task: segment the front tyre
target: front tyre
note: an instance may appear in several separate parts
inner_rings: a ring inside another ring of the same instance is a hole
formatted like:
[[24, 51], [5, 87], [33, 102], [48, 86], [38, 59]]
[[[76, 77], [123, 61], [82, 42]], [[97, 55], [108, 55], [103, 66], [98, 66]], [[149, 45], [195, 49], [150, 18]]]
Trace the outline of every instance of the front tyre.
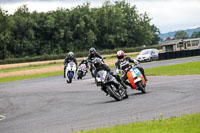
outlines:
[[119, 101], [123, 99], [123, 98], [120, 93], [118, 89], [113, 85], [108, 85], [107, 87], [107, 91], [110, 95], [112, 97], [117, 101]]
[[139, 83], [136, 83], [136, 87], [137, 86], [139, 90], [141, 90], [143, 94], [146, 93], [145, 87], [143, 86], [141, 82], [137, 82]]
[[78, 71], [77, 77], [78, 75], [77, 79], [82, 79], [82, 72]]
[[72, 83], [72, 79], [73, 77], [71, 73], [70, 72], [69, 79], [68, 83]]

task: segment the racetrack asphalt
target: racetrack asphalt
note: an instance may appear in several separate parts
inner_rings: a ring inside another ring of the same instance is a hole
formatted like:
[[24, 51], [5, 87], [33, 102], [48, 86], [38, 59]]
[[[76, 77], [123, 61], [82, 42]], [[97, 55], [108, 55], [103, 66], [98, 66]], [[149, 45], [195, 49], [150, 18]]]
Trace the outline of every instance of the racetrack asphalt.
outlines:
[[[88, 75], [82, 80], [74, 80], [72, 84], [67, 84], [62, 75], [42, 78], [24, 80], [0, 84], [0, 115], [4, 115], [5, 119], [0, 121], [0, 133], [63, 133], [111, 126], [134, 122], [158, 119], [161, 112], [164, 118], [186, 114], [200, 112], [200, 91], [199, 87], [200, 81], [200, 75], [172, 76], [148, 76], [147, 93], [143, 94], [139, 91], [128, 89], [129, 98], [123, 101], [117, 102], [112, 98], [105, 95], [94, 83], [94, 79], [91, 79], [89, 72]], [[195, 61], [199, 61], [200, 57], [194, 57], [190, 58], [179, 59], [141, 64], [144, 68], [188, 62]]]

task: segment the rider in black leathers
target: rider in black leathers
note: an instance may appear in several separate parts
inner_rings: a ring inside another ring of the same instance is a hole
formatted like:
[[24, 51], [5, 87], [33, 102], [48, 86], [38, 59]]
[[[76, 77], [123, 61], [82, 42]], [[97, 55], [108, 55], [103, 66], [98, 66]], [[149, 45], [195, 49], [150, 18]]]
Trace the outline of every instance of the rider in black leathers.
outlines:
[[68, 55], [68, 57], [67, 55], [64, 61], [64, 79], [65, 77], [65, 73], [66, 67], [69, 62], [75, 62], [77, 68], [77, 61], [75, 56], [74, 58], [74, 53], [73, 52], [69, 52]]
[[85, 58], [80, 62], [79, 67], [81, 64], [85, 64], [87, 69], [89, 66], [88, 67], [88, 62], [86, 58]]
[[[118, 60], [115, 64], [116, 67], [116, 71], [123, 70], [128, 67], [129, 67], [130, 63], [138, 64], [139, 62], [136, 60], [132, 59], [129, 57], [125, 57], [125, 55], [123, 51], [121, 50], [117, 52], [117, 56]], [[122, 79], [124, 83], [132, 88], [132, 85], [130, 83], [126, 81], [128, 79], [126, 75], [125, 74], [122, 78]], [[144, 77], [145, 80], [148, 81], [145, 75], [144, 70], [142, 67], [138, 67], [137, 65], [137, 67], [140, 71]]]
[[93, 60], [95, 59], [93, 58], [98, 58], [102, 59], [103, 63], [104, 63], [102, 56], [97, 52], [96, 52], [95, 48], [91, 47], [93, 48], [90, 48], [89, 52], [91, 53], [88, 55], [88, 62], [90, 65], [90, 72], [92, 73], [93, 66], [91, 65]]
[[[114, 74], [109, 67], [110, 66], [108, 66], [104, 63], [103, 63], [101, 59], [97, 58], [94, 60], [94, 65], [96, 69], [95, 72], [95, 76], [96, 76], [98, 71], [103, 70], [107, 71], [109, 73], [114, 77], [115, 77], [120, 84], [125, 88], [123, 89], [127, 89], [126, 84], [125, 86], [123, 82], [121, 82], [121, 81], [118, 76], [119, 75], [114, 75]], [[118, 88], [119, 86], [119, 84], [115, 82], [114, 83]], [[106, 88], [102, 88], [103, 91], [107, 93], [105, 89]]]
[[87, 59], [85, 57], [80, 63], [78, 67], [82, 64], [85, 64], [87, 69], [86, 70], [86, 74], [88, 72], [88, 68], [89, 68]]

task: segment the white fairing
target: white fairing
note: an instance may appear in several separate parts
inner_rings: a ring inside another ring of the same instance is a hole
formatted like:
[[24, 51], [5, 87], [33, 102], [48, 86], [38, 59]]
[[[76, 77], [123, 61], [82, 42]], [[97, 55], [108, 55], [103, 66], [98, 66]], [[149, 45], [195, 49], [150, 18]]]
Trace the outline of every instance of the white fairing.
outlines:
[[65, 71], [66, 79], [67, 81], [68, 79], [68, 72], [70, 71], [74, 73], [73, 78], [75, 77], [76, 67], [76, 66], [74, 62], [70, 62], [67, 64], [66, 73]]
[[[134, 78], [138, 76], [136, 75], [141, 72], [136, 68], [137, 69], [132, 69], [130, 70]], [[136, 83], [142, 80], [142, 79], [138, 77], [135, 81], [134, 79], [134, 83]]]
[[136, 78], [138, 79], [134, 80], [134, 84], [135, 84], [143, 79], [140, 78]]
[[130, 70], [134, 78], [137, 77], [137, 76], [134, 70], [132, 69]]
[[78, 71], [82, 71], [83, 73], [83, 75], [85, 75], [87, 71], [87, 68], [85, 64], [81, 64], [78, 69]]

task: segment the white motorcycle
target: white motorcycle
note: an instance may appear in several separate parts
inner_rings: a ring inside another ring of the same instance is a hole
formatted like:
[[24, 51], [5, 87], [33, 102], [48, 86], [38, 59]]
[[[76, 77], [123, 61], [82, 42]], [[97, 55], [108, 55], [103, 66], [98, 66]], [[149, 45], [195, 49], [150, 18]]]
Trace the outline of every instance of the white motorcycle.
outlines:
[[72, 79], [75, 78], [76, 72], [76, 66], [74, 62], [69, 62], [66, 67], [65, 74], [66, 79], [67, 83], [72, 83]]

